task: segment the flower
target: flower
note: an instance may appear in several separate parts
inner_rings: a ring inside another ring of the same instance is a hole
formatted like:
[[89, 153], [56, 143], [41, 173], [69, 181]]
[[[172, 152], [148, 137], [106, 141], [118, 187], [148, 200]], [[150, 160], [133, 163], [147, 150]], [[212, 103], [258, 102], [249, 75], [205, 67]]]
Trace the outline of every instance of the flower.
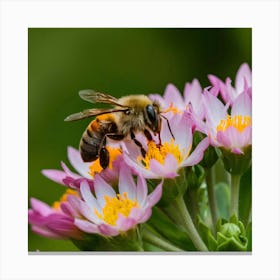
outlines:
[[80, 212], [84, 218], [75, 218], [75, 225], [81, 230], [88, 233], [98, 234], [106, 236], [116, 236], [133, 228], [138, 224], [146, 222], [151, 215], [153, 206], [158, 202], [161, 197], [162, 191], [162, 182], [155, 188], [153, 192], [148, 195], [147, 185], [145, 180], [142, 176], [138, 176], [137, 185], [134, 181], [132, 174], [127, 166], [122, 164], [119, 175], [119, 180], [118, 187], [119, 193], [117, 194], [113, 188], [103, 179], [101, 175], [97, 174], [94, 179], [94, 188], [95, 196], [91, 191], [87, 181], [85, 179], [80, 185], [81, 198], [75, 197], [75, 203], [79, 205]]
[[244, 91], [251, 92], [252, 82], [252, 74], [250, 68], [247, 63], [243, 63], [239, 68], [236, 75], [235, 80], [235, 86], [234, 88], [231, 84], [231, 78], [227, 77], [224, 84], [218, 77], [217, 77], [213, 75], [208, 75], [208, 77], [211, 83], [214, 87], [218, 87], [220, 90], [221, 95], [225, 103], [230, 103], [230, 105], [232, 105], [235, 99]]
[[136, 135], [146, 151], [146, 155], [143, 157], [138, 148], [129, 141], [125, 143], [124, 152], [123, 156], [126, 163], [138, 174], [140, 174], [146, 178], [173, 178], [177, 176], [180, 168], [197, 164], [203, 157], [204, 150], [208, 147], [209, 141], [207, 138], [202, 140], [191, 153], [193, 137], [191, 122], [187, 112], [182, 113], [184, 114], [176, 114], [169, 119], [170, 125], [174, 138], [173, 138], [166, 121], [163, 121], [162, 128], [160, 133], [161, 143], [153, 141], [146, 142], [146, 139], [141, 134]]
[[251, 145], [252, 141], [252, 127], [251, 112], [252, 104], [251, 95], [248, 88], [247, 90], [240, 94], [234, 101], [232, 105], [230, 115], [228, 112], [228, 105], [225, 105], [217, 98], [205, 91], [204, 105], [206, 114], [206, 123], [205, 132], [210, 138], [211, 143], [213, 146], [222, 147], [236, 154], [243, 154], [245, 148]]
[[107, 146], [110, 156], [110, 160], [109, 167], [103, 170], [99, 163], [99, 159], [93, 162], [84, 162], [81, 157], [79, 151], [71, 147], [68, 147], [68, 158], [72, 166], [76, 169], [79, 174], [71, 172], [64, 162], [60, 162], [63, 170], [48, 169], [42, 170], [43, 175], [52, 180], [60, 184], [74, 188], [79, 188], [80, 184], [82, 180], [86, 179], [91, 187], [93, 188], [93, 181], [94, 175], [98, 173], [102, 174], [103, 178], [109, 181], [113, 181], [117, 179], [118, 166], [121, 161], [118, 157], [122, 154], [118, 148]]
[[184, 96], [182, 96], [179, 90], [172, 84], [168, 84], [165, 90], [163, 97], [157, 94], [150, 94], [149, 97], [153, 100], [158, 101], [164, 113], [172, 112], [173, 114], [182, 113], [186, 110], [188, 110], [190, 104], [192, 105], [193, 109], [198, 116], [202, 118], [203, 112], [201, 108], [202, 100], [201, 101], [202, 93], [202, 89], [200, 84], [198, 80], [194, 79], [191, 83], [186, 83], [184, 90]]
[[32, 208], [28, 210], [28, 220], [31, 225], [32, 231], [43, 236], [50, 238], [55, 238], [60, 239], [67, 238], [82, 239], [82, 233], [74, 224], [74, 217], [79, 215], [75, 206], [75, 202], [68, 203], [74, 199], [72, 198], [78, 195], [76, 191], [68, 189], [62, 197], [60, 201], [55, 202], [52, 207], [41, 201], [32, 197], [30, 201]]

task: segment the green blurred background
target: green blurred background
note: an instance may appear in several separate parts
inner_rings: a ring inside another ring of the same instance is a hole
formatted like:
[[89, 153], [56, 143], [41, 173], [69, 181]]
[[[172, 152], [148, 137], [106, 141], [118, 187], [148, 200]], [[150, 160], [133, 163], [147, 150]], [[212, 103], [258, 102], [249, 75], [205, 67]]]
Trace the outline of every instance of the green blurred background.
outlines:
[[[28, 135], [29, 139], [28, 156], [28, 178], [29, 198], [34, 197], [51, 204], [61, 196], [65, 188], [45, 178], [41, 173], [41, 169], [61, 169], [60, 164], [61, 159], [67, 163], [67, 146], [72, 146], [78, 148], [80, 138], [89, 121], [85, 120], [69, 123], [63, 121], [67, 115], [93, 106], [78, 97], [78, 90], [90, 88], [108, 93], [116, 97], [129, 94], [136, 94], [163, 93], [167, 83], [173, 83], [182, 91], [186, 82], [190, 81], [194, 78], [198, 78], [203, 87], [209, 86], [207, 74], [215, 74], [224, 80], [228, 76], [234, 78], [239, 65], [246, 61], [251, 67], [252, 33], [250, 28], [196, 29], [163, 29], [95, 28], [72, 29], [68, 28], [30, 28], [28, 32]], [[28, 245], [30, 251], [73, 251], [77, 250], [71, 242], [44, 238], [32, 233], [29, 226]]]

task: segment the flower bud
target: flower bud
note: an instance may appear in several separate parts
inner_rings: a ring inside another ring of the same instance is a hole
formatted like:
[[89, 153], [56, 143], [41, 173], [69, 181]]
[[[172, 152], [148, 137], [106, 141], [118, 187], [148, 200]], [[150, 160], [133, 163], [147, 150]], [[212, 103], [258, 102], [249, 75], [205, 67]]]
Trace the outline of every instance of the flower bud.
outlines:
[[230, 173], [236, 175], [241, 175], [247, 171], [251, 164], [252, 156], [251, 157], [252, 150], [251, 145], [244, 149], [242, 154], [234, 153], [227, 149], [223, 148], [221, 148], [221, 149], [223, 156], [223, 161], [225, 169]]
[[229, 221], [229, 222], [225, 220], [222, 219], [218, 221], [217, 226], [217, 250], [220, 251], [245, 251], [247, 250], [248, 240], [246, 236], [245, 228], [244, 228], [243, 224], [234, 217]]

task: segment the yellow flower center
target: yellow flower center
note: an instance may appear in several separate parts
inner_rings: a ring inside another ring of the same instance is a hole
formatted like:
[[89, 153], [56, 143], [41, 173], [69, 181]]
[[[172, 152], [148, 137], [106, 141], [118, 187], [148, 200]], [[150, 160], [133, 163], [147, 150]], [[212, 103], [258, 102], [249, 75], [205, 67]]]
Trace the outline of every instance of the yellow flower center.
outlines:
[[[108, 146], [105, 148], [108, 150], [109, 154], [109, 164], [108, 168], [112, 169], [113, 165], [113, 163], [120, 154], [121, 156], [121, 151], [119, 148], [115, 148]], [[89, 167], [89, 174], [93, 177], [96, 175], [94, 174], [100, 173], [103, 169], [100, 164], [100, 162], [99, 158], [93, 162]]]
[[[174, 138], [173, 140], [172, 138], [171, 143], [167, 142], [163, 143], [160, 147], [158, 144], [157, 146], [155, 142], [151, 141], [148, 142], [148, 149], [146, 154], [144, 158], [140, 156], [138, 160], [142, 162], [144, 166], [148, 169], [150, 168], [150, 160], [153, 159], [157, 160], [159, 163], [163, 164], [167, 155], [168, 154], [172, 154], [176, 159], [179, 165], [183, 160], [184, 158], [183, 154], [185, 154], [184, 151], [180, 151], [179, 145], [174, 143]], [[188, 155], [184, 156], [187, 157], [187, 156]]]
[[99, 213], [97, 209], [94, 209], [95, 214], [101, 219], [105, 221], [107, 223], [111, 225], [116, 225], [116, 222], [118, 218], [118, 214], [122, 214], [126, 217], [128, 217], [132, 208], [137, 207], [139, 208], [138, 202], [135, 200], [130, 200], [128, 197], [126, 192], [122, 193], [124, 194], [119, 194], [115, 197], [104, 196], [105, 201], [105, 205], [102, 210], [102, 213]]
[[70, 195], [78, 195], [77, 191], [72, 189], [67, 189], [66, 191], [61, 197], [59, 201], [55, 201], [52, 206], [52, 208], [57, 209], [55, 210], [60, 210], [60, 205], [62, 202], [66, 202], [67, 200], [67, 196]]
[[216, 128], [216, 131], [225, 131], [231, 126], [232, 126], [238, 130], [240, 132], [242, 132], [244, 129], [252, 124], [250, 116], [244, 116], [240, 115], [230, 116], [228, 114], [227, 119], [225, 119], [221, 120], [219, 124]]

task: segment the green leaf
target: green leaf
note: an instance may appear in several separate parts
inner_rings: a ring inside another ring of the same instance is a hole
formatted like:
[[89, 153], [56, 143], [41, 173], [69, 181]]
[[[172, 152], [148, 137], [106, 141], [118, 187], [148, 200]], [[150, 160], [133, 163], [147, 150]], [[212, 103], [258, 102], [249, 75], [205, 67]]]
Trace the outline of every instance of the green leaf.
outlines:
[[210, 229], [202, 220], [198, 215], [198, 223], [197, 221], [198, 226], [198, 230], [200, 234], [200, 235], [207, 247], [208, 247], [209, 251], [216, 251], [217, 247], [217, 242], [214, 237]]
[[154, 245], [147, 242], [143, 242], [143, 247], [145, 251], [156, 252], [164, 252], [164, 250]]

